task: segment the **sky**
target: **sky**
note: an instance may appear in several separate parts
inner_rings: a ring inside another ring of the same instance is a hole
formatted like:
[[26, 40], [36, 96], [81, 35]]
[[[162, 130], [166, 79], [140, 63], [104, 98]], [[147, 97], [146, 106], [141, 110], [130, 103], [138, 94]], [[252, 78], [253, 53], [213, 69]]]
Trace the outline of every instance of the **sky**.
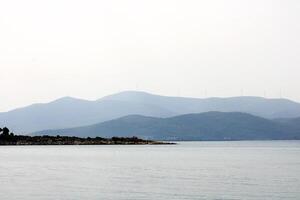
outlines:
[[153, 0], [149, 1], [133, 0], [26, 0], [0, 0], [0, 111], [5, 111], [39, 102], [47, 102], [65, 96], [94, 100], [106, 95], [126, 90], [136, 90], [171, 96], [186, 96], [203, 98], [214, 96], [220, 97], [239, 96], [263, 96], [269, 98], [287, 98], [300, 102], [300, 0]]

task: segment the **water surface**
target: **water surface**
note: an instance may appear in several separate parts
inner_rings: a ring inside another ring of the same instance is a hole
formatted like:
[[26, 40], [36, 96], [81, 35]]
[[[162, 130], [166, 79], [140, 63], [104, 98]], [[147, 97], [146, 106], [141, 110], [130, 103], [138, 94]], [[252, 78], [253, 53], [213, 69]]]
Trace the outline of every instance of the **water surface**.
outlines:
[[0, 199], [11, 200], [94, 200], [104, 199], [109, 200], [134, 200], [138, 199], [145, 200], [172, 200], [227, 199], [270, 199], [274, 200], [291, 199], [300, 199], [300, 141], [276, 141], [264, 142], [260, 141], [252, 142], [182, 142], [177, 145], [155, 146], [0, 146]]

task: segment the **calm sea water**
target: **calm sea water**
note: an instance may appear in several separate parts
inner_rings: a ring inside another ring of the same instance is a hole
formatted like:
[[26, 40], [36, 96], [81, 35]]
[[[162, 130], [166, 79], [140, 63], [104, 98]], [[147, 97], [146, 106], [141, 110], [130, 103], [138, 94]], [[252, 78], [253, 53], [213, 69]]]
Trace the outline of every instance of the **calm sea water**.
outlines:
[[7, 200], [102, 200], [142, 200], [146, 199], [157, 200], [162, 199], [166, 200], [187, 199], [195, 200], [204, 199], [256, 199], [269, 200], [300, 199], [300, 141], [272, 141], [270, 142], [183, 142], [173, 146], [18, 146], [0, 147], [0, 199]]

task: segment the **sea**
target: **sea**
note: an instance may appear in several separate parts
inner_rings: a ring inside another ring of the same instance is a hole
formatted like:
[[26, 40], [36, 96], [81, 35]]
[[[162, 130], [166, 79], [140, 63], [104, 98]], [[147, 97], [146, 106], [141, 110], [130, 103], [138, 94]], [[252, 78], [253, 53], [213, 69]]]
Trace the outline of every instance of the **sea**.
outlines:
[[209, 199], [222, 200], [296, 200], [300, 200], [300, 141], [232, 141], [228, 142], [179, 142], [175, 145], [162, 145], [128, 146], [122, 145], [104, 146], [0, 146], [0, 200], [7, 200], [203, 200]]

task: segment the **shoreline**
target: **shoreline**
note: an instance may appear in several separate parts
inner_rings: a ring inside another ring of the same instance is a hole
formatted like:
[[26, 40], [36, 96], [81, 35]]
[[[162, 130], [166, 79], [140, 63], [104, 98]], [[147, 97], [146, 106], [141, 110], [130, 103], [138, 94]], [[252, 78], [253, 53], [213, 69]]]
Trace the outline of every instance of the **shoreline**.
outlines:
[[48, 135], [40, 136], [35, 136], [13, 135], [5, 135], [1, 134], [0, 137], [0, 146], [41, 146], [43, 145], [48, 146], [52, 145], [53, 146], [59, 146], [64, 145], [68, 146], [73, 145], [173, 145], [177, 143], [149, 140], [145, 140], [135, 137], [120, 137], [104, 138], [100, 137], [90, 138], [91, 137], [85, 138], [76, 137], [62, 136], [46, 136]]

